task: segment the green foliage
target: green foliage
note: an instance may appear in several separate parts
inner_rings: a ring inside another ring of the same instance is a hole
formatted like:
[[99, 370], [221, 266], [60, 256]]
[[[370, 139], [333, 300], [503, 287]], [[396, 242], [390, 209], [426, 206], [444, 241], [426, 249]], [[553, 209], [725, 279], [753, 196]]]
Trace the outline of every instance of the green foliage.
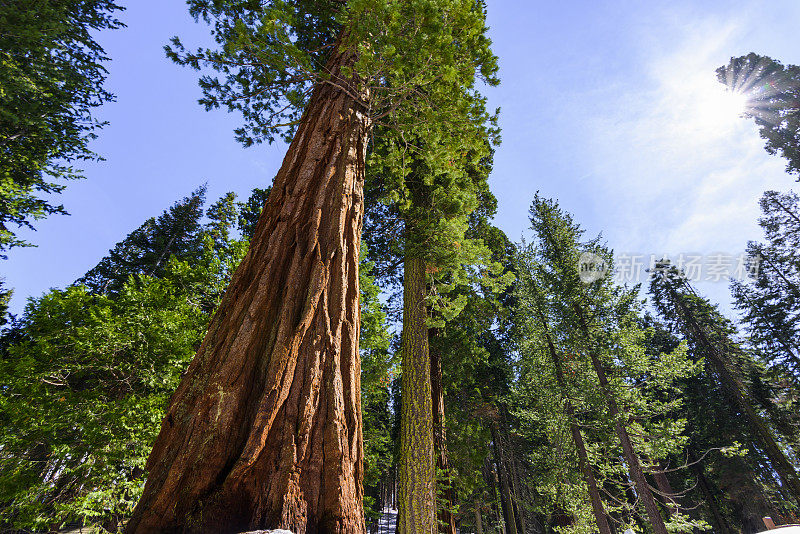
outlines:
[[0, 328], [5, 326], [8, 322], [9, 318], [8, 308], [10, 300], [13, 294], [13, 290], [8, 290], [4, 288], [5, 280], [0, 278]]
[[[774, 471], [765, 455], [763, 442], [753, 426], [744, 416], [741, 406], [734, 399], [736, 392], [783, 436], [783, 446], [791, 446], [797, 443], [796, 427], [788, 421], [796, 420], [795, 414], [778, 404], [774, 385], [765, 375], [765, 368], [741, 342], [736, 326], [719, 311], [718, 307], [696, 293], [680, 271], [665, 260], [656, 266], [651, 281], [649, 291], [653, 305], [671, 332], [685, 340], [692, 358], [702, 365], [701, 373], [684, 381], [681, 388], [689, 440], [687, 451], [690, 458], [698, 462], [697, 470], [706, 478], [706, 484], [719, 492], [722, 503], [721, 514], [732, 524], [759, 524], [758, 519], [766, 515], [780, 516], [794, 509], [794, 504], [783, 496]], [[735, 382], [731, 383], [722, 377], [719, 367], [714, 365], [715, 359], [721, 363]], [[711, 451], [730, 451], [732, 447], [747, 450], [745, 455], [718, 454]], [[709, 499], [705, 496], [700, 499], [709, 507]]]
[[784, 65], [771, 58], [751, 53], [747, 55], [731, 59], [728, 65], [716, 69], [718, 80], [732, 90], [746, 94], [749, 99], [745, 115], [753, 119], [759, 128], [760, 135], [766, 142], [765, 147], [768, 153], [784, 157], [787, 161], [786, 172], [800, 175], [800, 66]]
[[[362, 102], [374, 125], [382, 126], [382, 136], [393, 139], [394, 151], [388, 154], [395, 162], [416, 151], [435, 174], [447, 173], [449, 167], [459, 168], [459, 162], [474, 144], [474, 133], [488, 118], [484, 100], [475, 89], [476, 78], [496, 85], [497, 58], [492, 54], [486, 33], [484, 3], [471, 0], [418, 0], [408, 1], [364, 0], [311, 2], [305, 1], [190, 0], [191, 15], [207, 23], [219, 48], [187, 51], [177, 37], [166, 49], [168, 56], [178, 63], [199, 70], [210, 68], [219, 75], [204, 74], [199, 81], [205, 95], [200, 102], [208, 109], [222, 107], [242, 113], [244, 125], [236, 130], [236, 138], [246, 146], [265, 141], [272, 142], [278, 133], [289, 142], [309, 96], [316, 84], [333, 83], [324, 67], [332, 49], [351, 50], [356, 56], [355, 65], [344, 65], [344, 75], [354, 78], [345, 89]], [[413, 139], [425, 139], [425, 150], [419, 150]]]
[[244, 125], [236, 130], [236, 138], [246, 146], [265, 141], [275, 141], [277, 131], [282, 130], [281, 137], [289, 143], [314, 84], [320, 79], [322, 70], [341, 26], [334, 20], [342, 2], [334, 0], [259, 1], [253, 0], [189, 0], [189, 11], [196, 20], [202, 20], [209, 25], [212, 36], [219, 48], [187, 51], [176, 36], [165, 49], [168, 56], [179, 64], [200, 70], [208, 66], [220, 73], [219, 77], [204, 73], [199, 82], [204, 95], [200, 102], [207, 110], [221, 107], [240, 112], [244, 119]]
[[[109, 251], [108, 255], [76, 282], [84, 285], [93, 293], [114, 294], [128, 281], [131, 276], [161, 276], [167, 261], [173, 255], [185, 260], [196, 260], [201, 254], [203, 247], [203, 234], [201, 224], [206, 189], [204, 185], [163, 212], [160, 216], [149, 219]], [[217, 221], [222, 224], [230, 224], [230, 221]], [[218, 228], [215, 232], [219, 235], [222, 231]]]
[[[197, 192], [133, 232], [124, 242], [127, 278], [114, 271], [114, 291], [92, 291], [84, 285], [76, 285], [30, 301], [21, 320], [6, 334], [0, 367], [0, 421], [0, 504], [0, 524], [36, 530], [70, 522], [88, 525], [113, 525], [129, 515], [143, 487], [144, 466], [169, 398], [203, 338], [210, 315], [218, 303], [234, 268], [244, 256], [248, 242], [233, 240], [229, 232], [236, 220], [232, 195], [226, 195], [209, 210], [209, 221], [201, 227], [202, 194]], [[163, 251], [148, 245], [165, 242], [154, 238], [159, 232], [147, 234], [151, 239], [140, 240], [142, 228], [163, 230], [181, 228], [177, 235], [188, 236], [177, 220], [190, 221], [192, 239], [177, 238]], [[132, 242], [148, 244], [137, 248]]]
[[380, 290], [371, 276], [372, 264], [367, 258], [366, 247], [362, 246], [359, 275], [360, 279], [361, 334], [359, 347], [361, 356], [361, 391], [364, 446], [364, 484], [365, 488], [364, 507], [368, 522], [378, 519], [380, 511], [377, 507], [379, 483], [386, 480], [393, 463], [393, 442], [392, 438], [393, 418], [390, 402], [390, 387], [395, 371], [395, 365], [389, 350], [391, 338], [386, 322], [386, 314], [379, 299]]
[[766, 243], [749, 242], [748, 253], [753, 260], [754, 279], [732, 282], [731, 287], [736, 308], [742, 312], [742, 320], [748, 335], [748, 340], [762, 360], [769, 365], [774, 376], [772, 382], [789, 381], [796, 387], [800, 384], [800, 348], [797, 341], [800, 337], [800, 262], [796, 252], [800, 246], [800, 198], [793, 192], [783, 194], [773, 191], [766, 191], [760, 202], [763, 214], [759, 222], [765, 233]]
[[96, 32], [123, 26], [114, 16], [120, 7], [110, 0], [11, 0], [0, 3], [0, 253], [14, 246], [28, 245], [17, 237], [11, 225], [33, 227], [31, 222], [55, 213], [66, 213], [63, 207], [39, 196], [63, 191], [63, 180], [79, 178], [81, 172], [72, 166], [75, 161], [97, 158], [87, 147], [101, 125], [92, 116], [93, 109], [114, 97], [103, 89], [105, 52], [95, 39]]
[[265, 189], [257, 188], [254, 189], [246, 202], [239, 204], [239, 213], [237, 227], [243, 237], [250, 239], [252, 238], [260, 215], [270, 192], [271, 188], [269, 187]]
[[[578, 268], [581, 253], [592, 252], [613, 265], [613, 254], [599, 243], [599, 239], [584, 240], [581, 227], [553, 201], [536, 196], [529, 212], [535, 241], [519, 248], [514, 321], [520, 359], [512, 400], [523, 433], [535, 447], [528, 452], [541, 512], [548, 517], [556, 510], [568, 513], [573, 519], [561, 532], [590, 532], [596, 528], [589, 504], [586, 482], [578, 468], [578, 458], [569, 425], [573, 422], [580, 426], [589, 456], [589, 462], [599, 486], [603, 487], [606, 512], [625, 527], [644, 520], [642, 511], [627, 499], [628, 476], [608, 409], [608, 395], [612, 396], [644, 468], [653, 472], [660, 461], [682, 451], [686, 443], [679, 382], [697, 373], [700, 368], [687, 357], [686, 346], [677, 344], [666, 350], [651, 342], [656, 332], [647, 329], [641, 302], [636, 299], [636, 291], [615, 286], [609, 276], [587, 284], [580, 280]], [[595, 353], [609, 378], [609, 388], [605, 391], [587, 354]], [[673, 531], [688, 531], [703, 524], [677, 515], [670, 524]], [[563, 369], [564, 384], [557, 383], [556, 358]], [[567, 401], [573, 406], [575, 421], [571, 421], [564, 408]]]

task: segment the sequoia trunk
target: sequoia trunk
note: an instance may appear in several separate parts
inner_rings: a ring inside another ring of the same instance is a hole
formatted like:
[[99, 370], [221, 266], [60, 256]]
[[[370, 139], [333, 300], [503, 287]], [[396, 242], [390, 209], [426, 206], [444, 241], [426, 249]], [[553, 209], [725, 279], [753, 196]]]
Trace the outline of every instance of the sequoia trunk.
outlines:
[[342, 77], [341, 68], [355, 61], [351, 51], [334, 52], [327, 66], [333, 83], [320, 83], [313, 92], [295, 136], [284, 159], [254, 233], [249, 252], [234, 275], [203, 342], [170, 403], [148, 463], [149, 476], [142, 496], [126, 528], [128, 534], [167, 532], [237, 532], [250, 529], [283, 528], [298, 534], [363, 534], [362, 483], [362, 439], [360, 391], [358, 263], [363, 213], [364, 162], [370, 122], [363, 104], [367, 97], [355, 79]]
[[404, 301], [402, 343], [402, 373], [401, 434], [399, 476], [399, 505], [398, 534], [432, 534], [436, 533], [435, 470], [433, 436], [431, 378], [426, 303], [426, 275], [424, 258], [407, 255], [404, 260]]

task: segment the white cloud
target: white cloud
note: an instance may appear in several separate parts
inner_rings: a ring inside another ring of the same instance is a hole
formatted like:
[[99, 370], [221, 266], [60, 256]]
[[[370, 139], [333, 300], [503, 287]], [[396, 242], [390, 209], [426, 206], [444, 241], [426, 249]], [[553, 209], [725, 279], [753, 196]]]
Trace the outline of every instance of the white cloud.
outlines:
[[[757, 223], [759, 198], [765, 189], [789, 190], [795, 182], [783, 172], [784, 162], [766, 153], [753, 122], [736, 116], [726, 99], [723, 86], [716, 81], [715, 69], [728, 61], [731, 55], [742, 53], [742, 40], [749, 31], [745, 17], [721, 21], [717, 17], [680, 26], [650, 27], [642, 38], [641, 65], [633, 65], [631, 70], [641, 74], [634, 79], [598, 89], [592, 100], [593, 108], [577, 110], [590, 118], [586, 121], [589, 157], [593, 166], [593, 180], [587, 186], [601, 207], [597, 210], [604, 223], [606, 239], [617, 251], [634, 253], [727, 252], [734, 254], [743, 251], [747, 241], [762, 237]], [[711, 291], [717, 299], [727, 302], [727, 289], [723, 283]]]

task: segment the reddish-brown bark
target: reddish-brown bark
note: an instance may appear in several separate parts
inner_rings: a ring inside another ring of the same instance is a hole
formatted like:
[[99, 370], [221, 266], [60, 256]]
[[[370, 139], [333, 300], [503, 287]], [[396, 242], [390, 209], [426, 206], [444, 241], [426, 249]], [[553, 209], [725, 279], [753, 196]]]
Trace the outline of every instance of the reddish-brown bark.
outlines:
[[364, 161], [370, 123], [363, 106], [364, 92], [351, 80], [341, 78], [340, 67], [354, 63], [351, 52], [335, 52], [327, 67], [335, 83], [322, 83], [315, 88], [259, 220], [249, 252], [234, 275], [205, 339], [172, 399], [147, 465], [149, 473], [144, 493], [125, 531], [129, 534], [165, 532], [235, 532], [267, 528], [286, 528], [297, 534], [361, 534], [365, 531], [362, 504], [362, 439], [360, 391], [358, 262], [363, 213]]

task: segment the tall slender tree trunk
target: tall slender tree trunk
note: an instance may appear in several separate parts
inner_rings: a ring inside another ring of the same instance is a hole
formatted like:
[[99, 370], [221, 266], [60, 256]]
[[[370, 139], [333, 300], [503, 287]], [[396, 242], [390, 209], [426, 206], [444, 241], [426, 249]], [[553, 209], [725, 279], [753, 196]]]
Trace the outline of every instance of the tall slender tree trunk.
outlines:
[[490, 427], [494, 449], [495, 461], [497, 472], [503, 516], [505, 524], [505, 530], [506, 534], [517, 534], [517, 524], [514, 511], [513, 501], [504, 457], [498, 420], [491, 422]]
[[426, 302], [426, 277], [425, 262], [423, 258], [407, 254], [404, 260], [404, 299], [402, 345], [402, 383], [400, 463], [399, 468], [399, 493], [398, 534], [433, 534], [437, 533], [435, 490], [435, 472], [431, 379]]
[[[637, 494], [644, 505], [647, 515], [655, 534], [667, 534], [666, 526], [649, 486], [638, 456], [634, 449], [625, 425], [621, 419], [619, 407], [610, 389], [605, 370], [594, 350], [588, 351], [611, 417], [614, 421], [613, 426], [622, 446], [624, 457]], [[582, 310], [575, 305], [575, 310], [578, 316], [580, 324], [586, 338], [590, 340], [590, 332]]]
[[[437, 471], [441, 471], [444, 475], [444, 482], [446, 486], [444, 493], [445, 507], [438, 510], [437, 515], [438, 529], [440, 534], [456, 534], [456, 524], [454, 515], [451, 510], [455, 503], [455, 490], [452, 484], [447, 453], [445, 421], [445, 410], [441, 360], [440, 354], [434, 344], [430, 346], [431, 380], [432, 401], [433, 407], [432, 413], [433, 421], [434, 445]], [[437, 335], [436, 329], [429, 329], [429, 341]]]
[[714, 530], [715, 533], [724, 534], [730, 534], [732, 531], [730, 526], [721, 512], [718, 505], [717, 500], [710, 487], [703, 471], [703, 467], [690, 455], [690, 461], [698, 479], [698, 486], [705, 497], [704, 501], [711, 511]]
[[771, 431], [765, 422], [744, 396], [745, 386], [736, 374], [729, 367], [730, 363], [711, 341], [684, 302], [671, 285], [667, 282], [670, 294], [677, 305], [690, 329], [705, 348], [708, 355], [708, 359], [717, 373], [724, 389], [732, 399], [735, 405], [740, 409], [752, 431], [760, 440], [766, 455], [775, 471], [779, 476], [784, 486], [796, 501], [800, 504], [800, 478], [795, 468], [789, 461], [777, 443]]
[[[497, 489], [498, 483], [498, 478], [494, 463], [491, 456], [487, 455], [484, 460], [482, 472], [485, 481], [489, 488], [489, 492], [491, 496], [490, 502], [491, 510], [494, 513], [495, 521], [498, 527], [496, 530], [502, 534], [505, 534], [505, 528], [499, 505], [500, 497]], [[492, 528], [493, 532], [496, 529]]]
[[657, 486], [663, 497], [666, 509], [669, 517], [673, 517], [680, 512], [680, 502], [673, 490], [670, 482], [665, 472], [666, 466], [665, 462], [662, 462], [659, 467], [660, 470], [653, 473], [653, 476]]
[[481, 504], [479, 500], [475, 498], [474, 505], [475, 529], [475, 534], [483, 534], [483, 530], [481, 512]]
[[546, 320], [542, 312], [538, 311], [539, 321], [544, 330], [549, 352], [555, 368], [557, 382], [565, 401], [565, 410], [570, 423], [570, 429], [579, 459], [580, 468], [584, 475], [587, 485], [593, 512], [600, 534], [612, 534], [594, 474], [588, 456], [584, 441], [576, 419], [573, 406], [567, 394], [566, 383], [561, 359], [559, 358], [550, 334]]
[[370, 124], [364, 106], [351, 95], [368, 98], [355, 80], [342, 77], [340, 67], [354, 64], [353, 52], [337, 51], [326, 66], [336, 84], [322, 82], [314, 90], [258, 222], [248, 254], [235, 273], [202, 344], [173, 397], [147, 465], [149, 473], [144, 492], [125, 531], [129, 534], [169, 532], [235, 532], [248, 529], [285, 528], [297, 534], [363, 534], [365, 528], [362, 504], [362, 466], [363, 454], [360, 391], [358, 263], [363, 213], [364, 162]]

